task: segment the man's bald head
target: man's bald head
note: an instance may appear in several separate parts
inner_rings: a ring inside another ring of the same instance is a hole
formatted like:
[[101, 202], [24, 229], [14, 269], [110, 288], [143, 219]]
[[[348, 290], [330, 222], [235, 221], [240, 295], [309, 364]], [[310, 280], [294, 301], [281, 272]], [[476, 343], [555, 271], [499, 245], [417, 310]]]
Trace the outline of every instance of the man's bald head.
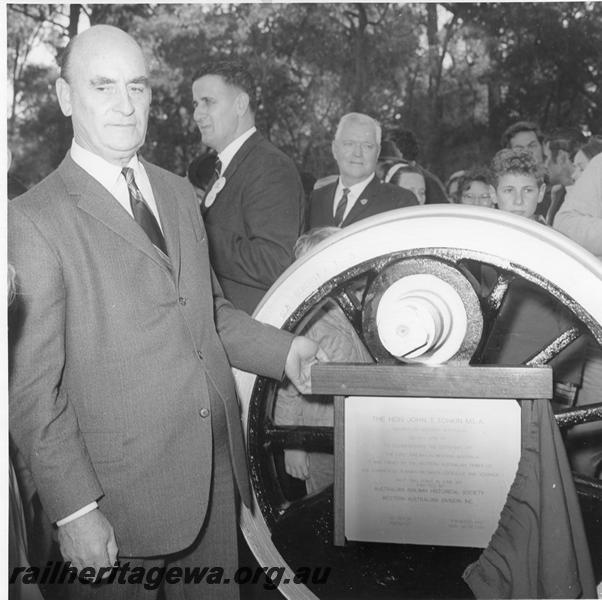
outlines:
[[85, 60], [85, 56], [90, 52], [94, 53], [98, 50], [101, 50], [108, 45], [114, 44], [128, 46], [135, 48], [142, 54], [142, 51], [138, 43], [128, 34], [119, 28], [109, 25], [95, 25], [72, 38], [68, 44], [64, 49], [60, 61], [60, 77], [71, 83], [72, 67], [74, 61]]
[[115, 27], [104, 25], [97, 25], [81, 33], [70, 42], [63, 56], [61, 74], [56, 84], [57, 95], [63, 113], [72, 119], [75, 140], [81, 147], [100, 156], [111, 163], [126, 166], [144, 142], [151, 98], [151, 92], [147, 65], [141, 48], [127, 33]]

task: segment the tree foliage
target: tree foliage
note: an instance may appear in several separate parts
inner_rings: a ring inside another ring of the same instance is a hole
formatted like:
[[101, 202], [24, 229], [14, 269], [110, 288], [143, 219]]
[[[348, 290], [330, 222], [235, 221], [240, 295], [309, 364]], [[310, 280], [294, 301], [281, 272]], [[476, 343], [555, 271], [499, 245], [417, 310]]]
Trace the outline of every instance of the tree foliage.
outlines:
[[[321, 176], [334, 170], [330, 144], [339, 116], [352, 110], [370, 113], [382, 122], [385, 133], [402, 126], [413, 130], [421, 141], [421, 162], [444, 177], [456, 170], [487, 159], [498, 148], [500, 133], [511, 122], [520, 118], [536, 119], [544, 129], [572, 124], [602, 132], [602, 114], [599, 97], [602, 42], [602, 3], [362, 3], [341, 4], [156, 4], [8, 5], [8, 14], [9, 138], [20, 178], [34, 184], [60, 162], [72, 136], [67, 121], [61, 116], [52, 90], [61, 50], [83, 22], [114, 24], [132, 33], [149, 56], [153, 81], [153, 102], [144, 154], [151, 160], [183, 175], [191, 159], [203, 149], [193, 118], [190, 85], [204, 63], [214, 58], [239, 58], [246, 61], [257, 81], [259, 102], [257, 121], [259, 129], [297, 162], [300, 169]], [[41, 65], [32, 61], [32, 51], [46, 46], [50, 59]]]

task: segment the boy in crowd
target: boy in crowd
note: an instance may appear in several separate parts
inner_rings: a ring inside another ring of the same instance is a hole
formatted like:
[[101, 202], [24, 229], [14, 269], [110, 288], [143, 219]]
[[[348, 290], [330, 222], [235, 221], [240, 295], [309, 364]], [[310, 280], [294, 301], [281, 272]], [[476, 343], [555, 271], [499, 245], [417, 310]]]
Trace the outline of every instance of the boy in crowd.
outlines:
[[492, 162], [495, 184], [495, 202], [501, 210], [545, 223], [545, 219], [536, 214], [537, 206], [543, 199], [546, 187], [544, 181], [545, 170], [543, 166], [536, 161], [531, 153], [521, 149], [505, 149], [498, 152], [494, 157]]

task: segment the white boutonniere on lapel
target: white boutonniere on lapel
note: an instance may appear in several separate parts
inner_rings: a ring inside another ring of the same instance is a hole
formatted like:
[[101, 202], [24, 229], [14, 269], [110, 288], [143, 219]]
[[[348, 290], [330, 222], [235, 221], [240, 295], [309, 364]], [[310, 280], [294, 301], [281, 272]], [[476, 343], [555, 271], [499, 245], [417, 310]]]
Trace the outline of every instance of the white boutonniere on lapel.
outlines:
[[205, 199], [205, 207], [208, 208], [213, 204], [219, 192], [224, 188], [226, 181], [225, 177], [221, 176], [221, 177], [217, 179], [208, 193]]
[[360, 205], [364, 206], [368, 203], [368, 199], [366, 198], [360, 198], [359, 201]]

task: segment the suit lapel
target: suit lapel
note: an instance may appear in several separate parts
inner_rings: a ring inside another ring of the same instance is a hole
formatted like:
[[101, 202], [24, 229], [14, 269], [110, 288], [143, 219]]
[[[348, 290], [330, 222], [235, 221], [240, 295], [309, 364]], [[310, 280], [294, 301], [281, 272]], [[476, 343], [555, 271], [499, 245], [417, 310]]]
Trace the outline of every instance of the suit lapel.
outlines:
[[[146, 234], [110, 193], [97, 181], [71, 159], [68, 154], [59, 167], [58, 171], [66, 186], [69, 194], [75, 198], [78, 208], [82, 210], [103, 224], [162, 267], [169, 269], [167, 262], [159, 254]], [[169, 251], [171, 245], [167, 242]]]
[[213, 206], [223, 198], [226, 194], [224, 193], [231, 181], [232, 177], [239, 167], [244, 161], [247, 156], [259, 143], [263, 138], [256, 130], [243, 144], [241, 147], [236, 153], [222, 175], [225, 180], [224, 186], [216, 196], [213, 204], [206, 211], [210, 211]]
[[344, 219], [343, 226], [356, 221], [362, 218], [361, 215], [369, 210], [371, 201], [378, 195], [378, 188], [380, 182], [375, 175], [361, 193], [346, 218]]
[[335, 226], [334, 213], [334, 204], [336, 192], [338, 184], [338, 179], [329, 186], [327, 194], [327, 202], [324, 203], [324, 208], [326, 212], [325, 216], [327, 221], [331, 226]]
[[243, 144], [234, 156], [223, 174], [226, 181], [225, 186], [227, 188], [229, 180], [243, 162], [248, 154], [258, 145], [262, 138], [261, 134], [259, 132], [255, 131]]
[[338, 182], [338, 178], [334, 182], [325, 186], [316, 191], [320, 196], [314, 204], [316, 212], [315, 222], [323, 224], [326, 226], [333, 226], [335, 225], [333, 213], [334, 201]]

